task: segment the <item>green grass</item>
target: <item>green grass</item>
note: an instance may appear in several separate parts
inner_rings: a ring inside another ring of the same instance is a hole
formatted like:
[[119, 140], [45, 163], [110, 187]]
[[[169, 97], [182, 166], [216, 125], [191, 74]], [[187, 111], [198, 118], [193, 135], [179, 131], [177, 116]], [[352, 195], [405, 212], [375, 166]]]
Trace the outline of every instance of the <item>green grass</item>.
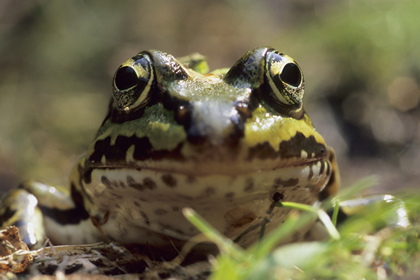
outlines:
[[[240, 248], [230, 240], [220, 234], [189, 208], [185, 210], [186, 217], [212, 241], [217, 244], [221, 251], [214, 263], [214, 270], [210, 279], [214, 280], [231, 279], [229, 280], [244, 279], [414, 279], [409, 277], [415, 273], [419, 277], [420, 257], [420, 246], [418, 236], [419, 231], [420, 195], [416, 194], [405, 195], [401, 194], [401, 199], [364, 206], [361, 211], [350, 218], [336, 229], [334, 222], [326, 218], [321, 209], [290, 203], [283, 203], [282, 207], [292, 207], [300, 210], [289, 216], [285, 222], [255, 245], [247, 249]], [[325, 223], [330, 235], [329, 240], [325, 241], [298, 243], [283, 246], [276, 248], [276, 242], [318, 217]], [[409, 213], [412, 223], [405, 227], [383, 227], [384, 224], [394, 224], [397, 210], [403, 207]], [[348, 200], [354, 192], [367, 187], [372, 183], [372, 179], [368, 178], [351, 187], [331, 203], [336, 204], [343, 198]]]

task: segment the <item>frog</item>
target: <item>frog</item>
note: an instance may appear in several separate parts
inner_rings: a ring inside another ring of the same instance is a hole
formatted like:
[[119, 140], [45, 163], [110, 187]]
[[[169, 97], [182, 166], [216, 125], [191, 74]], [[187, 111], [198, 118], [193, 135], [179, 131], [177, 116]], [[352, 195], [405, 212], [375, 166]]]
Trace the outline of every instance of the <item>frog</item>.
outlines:
[[[120, 65], [113, 77], [111, 99], [108, 112], [86, 154], [80, 159], [71, 172], [68, 187], [50, 185], [36, 181], [26, 181], [3, 197], [0, 208], [0, 219], [3, 227], [14, 224], [19, 227], [23, 240], [31, 246], [39, 246], [47, 238], [54, 244], [86, 244], [103, 241], [114, 241], [124, 244], [136, 244], [158, 249], [177, 250], [200, 232], [181, 214], [184, 208], [191, 208], [224, 235], [243, 247], [248, 247], [259, 239], [261, 224], [268, 219], [264, 229], [267, 234], [283, 223], [291, 210], [272, 206], [282, 200], [310, 205], [330, 198], [337, 193], [340, 183], [339, 171], [334, 151], [315, 128], [303, 105], [305, 83], [302, 70], [293, 58], [271, 47], [259, 47], [247, 52], [231, 67], [209, 72], [205, 59], [176, 59], [172, 55], [153, 49], [140, 52]], [[305, 239], [311, 229], [308, 225], [281, 242], [287, 243]]]

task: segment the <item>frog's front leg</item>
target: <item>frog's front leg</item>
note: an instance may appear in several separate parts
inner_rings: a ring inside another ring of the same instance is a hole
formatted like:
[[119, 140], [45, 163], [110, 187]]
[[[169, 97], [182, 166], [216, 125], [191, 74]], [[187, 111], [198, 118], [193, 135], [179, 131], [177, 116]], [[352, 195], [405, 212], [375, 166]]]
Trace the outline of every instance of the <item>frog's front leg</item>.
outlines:
[[19, 187], [8, 192], [2, 199], [0, 203], [0, 216], [1, 228], [5, 228], [13, 225], [17, 226], [20, 230], [21, 239], [30, 247], [39, 247], [45, 239], [45, 233], [42, 213], [39, 207], [37, 206], [38, 202], [37, 198], [32, 194], [23, 188]]
[[32, 248], [41, 246], [47, 238], [51, 240], [53, 244], [73, 244], [92, 243], [100, 240], [97, 230], [93, 225], [88, 214], [83, 206], [83, 201], [77, 198], [78, 193], [62, 187], [51, 186], [35, 181], [26, 181], [17, 188], [12, 190], [5, 195], [0, 203], [0, 226], [3, 228], [8, 226], [15, 225], [19, 228], [22, 240]]

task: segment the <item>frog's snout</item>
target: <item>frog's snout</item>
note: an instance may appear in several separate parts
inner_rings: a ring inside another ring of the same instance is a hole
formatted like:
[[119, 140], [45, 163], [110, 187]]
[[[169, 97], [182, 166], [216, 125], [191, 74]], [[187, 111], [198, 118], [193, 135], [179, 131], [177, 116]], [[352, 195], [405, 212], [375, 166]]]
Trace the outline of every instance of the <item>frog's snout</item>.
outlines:
[[211, 145], [216, 146], [230, 144], [236, 144], [244, 135], [244, 119], [235, 107], [228, 103], [222, 102], [202, 102], [198, 101], [189, 106], [189, 121], [184, 124], [188, 139], [192, 143], [201, 145], [206, 142]]

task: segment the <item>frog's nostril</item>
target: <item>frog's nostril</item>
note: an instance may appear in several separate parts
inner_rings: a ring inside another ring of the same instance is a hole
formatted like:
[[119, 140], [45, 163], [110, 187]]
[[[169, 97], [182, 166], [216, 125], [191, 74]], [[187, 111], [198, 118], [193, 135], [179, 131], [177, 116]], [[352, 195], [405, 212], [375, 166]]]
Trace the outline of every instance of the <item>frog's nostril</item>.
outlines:
[[192, 116], [192, 111], [194, 110], [192, 104], [186, 104], [178, 105], [174, 112], [174, 117], [177, 122], [178, 123], [183, 126], [187, 134], [187, 138], [190, 143], [194, 145], [203, 145], [206, 140], [206, 136], [205, 132], [200, 126], [194, 125], [195, 121]]
[[179, 105], [175, 111], [174, 109], [174, 117], [176, 121], [180, 124], [184, 125], [191, 122], [191, 117], [190, 110], [187, 105]]
[[253, 115], [252, 114], [248, 106], [249, 105], [245, 105], [241, 103], [235, 107], [237, 112], [243, 119], [249, 118]]

